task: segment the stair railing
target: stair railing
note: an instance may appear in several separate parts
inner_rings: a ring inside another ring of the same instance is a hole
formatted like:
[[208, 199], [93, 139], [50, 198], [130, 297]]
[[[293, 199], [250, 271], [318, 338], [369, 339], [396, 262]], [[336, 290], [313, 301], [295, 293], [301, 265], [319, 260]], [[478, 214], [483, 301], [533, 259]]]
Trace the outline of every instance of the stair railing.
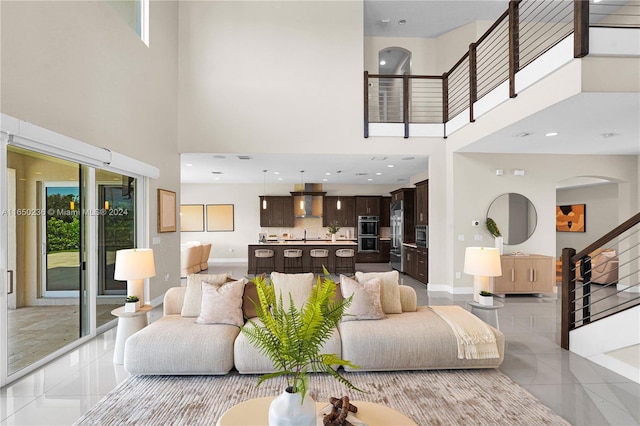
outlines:
[[570, 331], [636, 306], [640, 305], [640, 212], [577, 253], [574, 248], [564, 248], [562, 252], [562, 286], [561, 290], [562, 306], [561, 347], [568, 350]]

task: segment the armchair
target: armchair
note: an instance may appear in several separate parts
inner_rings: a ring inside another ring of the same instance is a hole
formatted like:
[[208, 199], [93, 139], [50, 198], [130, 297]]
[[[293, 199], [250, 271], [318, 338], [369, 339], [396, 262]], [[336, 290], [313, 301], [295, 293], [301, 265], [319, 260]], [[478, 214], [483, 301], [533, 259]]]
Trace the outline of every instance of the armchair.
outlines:
[[[590, 253], [591, 259], [591, 283], [606, 285], [616, 283], [618, 280], [618, 270], [619, 262], [617, 254], [614, 250], [598, 249]], [[576, 281], [583, 281], [580, 271], [580, 266], [581, 262], [576, 263]]]

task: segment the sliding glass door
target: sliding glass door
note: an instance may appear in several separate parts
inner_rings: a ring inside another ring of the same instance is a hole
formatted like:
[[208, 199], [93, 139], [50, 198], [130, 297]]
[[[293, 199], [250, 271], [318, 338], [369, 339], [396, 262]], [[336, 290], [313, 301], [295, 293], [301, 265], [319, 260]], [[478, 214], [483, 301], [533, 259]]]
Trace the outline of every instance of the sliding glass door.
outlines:
[[76, 163], [15, 147], [9, 146], [6, 153], [7, 165], [8, 204], [10, 208], [6, 210], [8, 229], [9, 284], [7, 303], [7, 374], [11, 375], [30, 365], [43, 359], [88, 333], [85, 309], [82, 309], [84, 292], [80, 291], [84, 280], [83, 259], [81, 247], [84, 217], [80, 214], [81, 208], [82, 165]]

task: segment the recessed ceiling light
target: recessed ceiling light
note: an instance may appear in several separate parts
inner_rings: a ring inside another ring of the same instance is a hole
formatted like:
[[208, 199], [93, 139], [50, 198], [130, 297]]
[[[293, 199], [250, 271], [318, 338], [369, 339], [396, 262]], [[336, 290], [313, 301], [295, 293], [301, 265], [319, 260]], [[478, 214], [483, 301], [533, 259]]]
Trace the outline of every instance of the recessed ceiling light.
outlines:
[[281, 181], [284, 179], [280, 177], [278, 178], [276, 179], [280, 181]]
[[556, 136], [560, 133], [556, 132], [550, 132], [545, 134], [546, 137], [551, 137]]
[[384, 18], [386, 19], [381, 19], [380, 22], [384, 24], [388, 24], [390, 21], [390, 19]]
[[369, 181], [373, 181], [373, 179], [371, 178], [366, 179]]
[[274, 175], [278, 175], [281, 173], [277, 171], [276, 172], [275, 170]]
[[327, 182], [329, 180], [327, 178], [323, 178], [322, 180], [323, 182]]
[[190, 163], [188, 163], [184, 166], [191, 167], [194, 165]]
[[392, 168], [395, 166], [392, 164], [387, 165], [388, 168]]
[[385, 60], [381, 60], [379, 63], [379, 65], [383, 65], [382, 66], [386, 65], [386, 61]]
[[332, 174], [330, 172], [326, 172], [325, 174], [326, 176], [330, 176]]
[[381, 176], [383, 174], [381, 172], [377, 172], [376, 174], [377, 176]]

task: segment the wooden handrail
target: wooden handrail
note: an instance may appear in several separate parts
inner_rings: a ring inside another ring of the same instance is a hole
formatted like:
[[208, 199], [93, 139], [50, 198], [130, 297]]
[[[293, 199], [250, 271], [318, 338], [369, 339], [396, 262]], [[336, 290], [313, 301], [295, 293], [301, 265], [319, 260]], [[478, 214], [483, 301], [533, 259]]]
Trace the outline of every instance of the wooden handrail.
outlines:
[[577, 263], [580, 259], [587, 255], [596, 249], [603, 246], [607, 243], [611, 241], [619, 236], [639, 223], [640, 223], [640, 212], [635, 215], [612, 230], [579, 252], [573, 255], [571, 259], [572, 263]]

